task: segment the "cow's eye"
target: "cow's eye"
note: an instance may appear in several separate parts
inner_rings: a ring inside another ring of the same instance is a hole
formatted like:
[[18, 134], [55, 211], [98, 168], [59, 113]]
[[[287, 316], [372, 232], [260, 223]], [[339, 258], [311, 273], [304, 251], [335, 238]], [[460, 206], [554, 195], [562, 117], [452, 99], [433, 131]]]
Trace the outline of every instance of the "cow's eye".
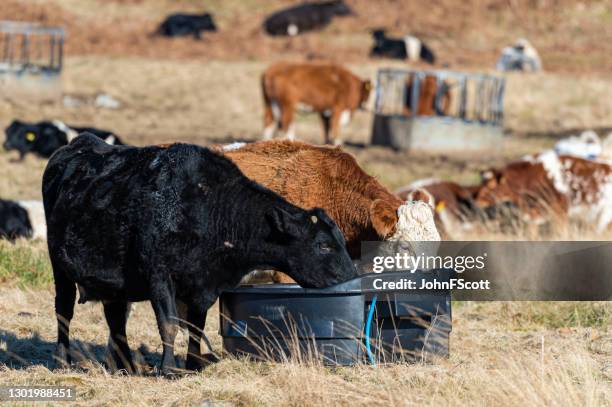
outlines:
[[319, 250], [322, 254], [326, 254], [331, 252], [332, 250], [331, 246], [330, 246], [326, 243], [319, 243]]

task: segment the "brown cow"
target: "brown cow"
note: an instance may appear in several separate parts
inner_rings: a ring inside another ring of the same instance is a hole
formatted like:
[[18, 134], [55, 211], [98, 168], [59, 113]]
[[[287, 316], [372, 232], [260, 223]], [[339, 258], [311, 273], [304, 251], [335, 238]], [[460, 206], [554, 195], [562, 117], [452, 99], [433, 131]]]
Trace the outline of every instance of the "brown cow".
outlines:
[[348, 123], [354, 110], [362, 107], [368, 100], [371, 87], [370, 80], [362, 80], [341, 66], [323, 63], [296, 63], [280, 62], [270, 66], [263, 74], [261, 79], [264, 103], [264, 139], [271, 139], [274, 135], [277, 128], [292, 141], [295, 137], [292, 123], [295, 110], [299, 107], [319, 113], [324, 127], [325, 143], [339, 145], [342, 141], [339, 136], [340, 126]]
[[[407, 200], [423, 200], [429, 203], [435, 210], [435, 217], [436, 225], [443, 239], [449, 239], [453, 237], [457, 237], [461, 232], [471, 228], [474, 222], [480, 219], [481, 211], [477, 207], [474, 199], [480, 187], [478, 186], [462, 186], [454, 182], [435, 179], [427, 179], [414, 182], [407, 186], [396, 190], [396, 194], [402, 199]], [[422, 190], [427, 191], [424, 195]]]
[[338, 148], [308, 145], [302, 142], [279, 141], [264, 141], [242, 146], [234, 145], [223, 153], [242, 169], [246, 176], [278, 193], [290, 202], [303, 208], [321, 207], [338, 225], [345, 237], [349, 254], [354, 258], [359, 258], [361, 242], [386, 240], [408, 242], [431, 241], [439, 241], [440, 237], [436, 229], [431, 208], [423, 202], [404, 202], [385, 188], [374, 178], [366, 174], [359, 166], [354, 157]]
[[[434, 115], [445, 116], [449, 114], [451, 101], [450, 86], [447, 81], [441, 81], [439, 87], [436, 76], [430, 75], [426, 75], [419, 83], [419, 92], [418, 107], [416, 111], [416, 115], [425, 116], [432, 116]], [[412, 99], [414, 75], [410, 75], [406, 82], [406, 88], [404, 114], [411, 116], [414, 110]]]
[[513, 162], [500, 169], [492, 169], [482, 172], [483, 184], [476, 197], [476, 202], [479, 207], [483, 207], [506, 202], [510, 202], [517, 206], [522, 221], [531, 226], [537, 226], [552, 222], [563, 229], [567, 222], [569, 204], [568, 191], [562, 176], [558, 157], [552, 152], [552, 156], [546, 155], [542, 157]]

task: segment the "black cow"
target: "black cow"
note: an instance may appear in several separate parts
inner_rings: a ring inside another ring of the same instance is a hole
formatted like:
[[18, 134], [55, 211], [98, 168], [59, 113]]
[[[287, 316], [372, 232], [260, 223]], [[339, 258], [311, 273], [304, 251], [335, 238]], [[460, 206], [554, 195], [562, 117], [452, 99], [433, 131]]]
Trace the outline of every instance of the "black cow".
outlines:
[[162, 22], [156, 31], [155, 34], [169, 37], [192, 36], [197, 39], [201, 39], [202, 33], [204, 31], [217, 31], [212, 15], [208, 13], [204, 13], [200, 15], [176, 13], [169, 16]]
[[76, 127], [68, 126], [62, 122], [57, 120], [51, 121], [43, 121], [36, 123], [30, 123], [14, 120], [5, 130], [6, 139], [2, 146], [8, 151], [15, 150], [19, 152], [21, 161], [27, 153], [33, 153], [44, 158], [48, 158], [59, 148], [67, 144], [80, 133], [87, 132], [95, 135], [109, 144], [118, 145], [124, 144], [116, 135], [109, 131], [86, 127]]
[[267, 33], [274, 36], [283, 36], [288, 35], [293, 36], [303, 32], [322, 28], [329, 25], [334, 16], [345, 16], [353, 14], [352, 10], [341, 0], [334, 0], [325, 2], [311, 3], [306, 3], [276, 12], [267, 18], [264, 23], [264, 28]]
[[407, 36], [401, 39], [387, 37], [384, 29], [378, 29], [371, 32], [374, 39], [374, 45], [371, 50], [370, 56], [375, 57], [381, 57], [399, 59], [408, 59], [412, 61], [416, 61], [420, 59], [431, 64], [435, 64], [435, 56], [432, 50], [424, 43], [419, 39], [413, 36]]
[[132, 371], [134, 369], [125, 335], [128, 302], [151, 300], [163, 344], [162, 373], [172, 373], [175, 368], [173, 345], [177, 329], [177, 300], [188, 307], [187, 318], [190, 334], [187, 369], [202, 368], [199, 346], [207, 310], [214, 303], [222, 289], [236, 286], [244, 276], [254, 269], [268, 267], [285, 272], [304, 287], [325, 287], [356, 276], [356, 272], [346, 251], [344, 238], [335, 223], [320, 209], [304, 210], [292, 205], [276, 194], [245, 177], [231, 161], [202, 147], [184, 144], [140, 148], [108, 145], [92, 135], [84, 134], [55, 153], [48, 164], [43, 177], [43, 198], [47, 220], [49, 253], [53, 268], [56, 292], [56, 310], [58, 321], [58, 360], [63, 364], [69, 363], [69, 324], [72, 317], [77, 288], [80, 294], [80, 303], [90, 300], [102, 300], [109, 327], [117, 366]]
[[33, 231], [31, 223], [28, 215], [28, 211], [16, 202], [13, 201], [0, 199], [0, 238], [12, 241], [21, 237], [28, 238], [32, 237]]

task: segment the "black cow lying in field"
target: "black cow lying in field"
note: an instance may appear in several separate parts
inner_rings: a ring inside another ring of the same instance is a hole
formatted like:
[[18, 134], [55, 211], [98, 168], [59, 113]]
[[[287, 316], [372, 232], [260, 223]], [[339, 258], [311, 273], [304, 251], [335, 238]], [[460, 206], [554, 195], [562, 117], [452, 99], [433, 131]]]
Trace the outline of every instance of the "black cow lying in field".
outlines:
[[86, 127], [76, 127], [68, 126], [59, 120], [49, 121], [43, 121], [36, 123], [30, 123], [14, 120], [5, 130], [6, 139], [2, 146], [8, 151], [13, 150], [19, 151], [21, 161], [27, 153], [33, 153], [44, 158], [48, 158], [59, 148], [67, 144], [81, 133], [86, 132], [93, 134], [111, 145], [122, 145], [123, 143], [116, 135], [109, 131]]
[[418, 38], [413, 36], [406, 36], [401, 39], [386, 37], [385, 30], [379, 29], [373, 31], [374, 45], [369, 56], [377, 57], [381, 57], [397, 59], [408, 59], [411, 61], [417, 61], [420, 59], [431, 64], [435, 64], [435, 56], [432, 50]]
[[191, 36], [197, 39], [201, 39], [202, 31], [217, 31], [212, 15], [208, 13], [204, 13], [199, 15], [177, 13], [169, 16], [162, 22], [154, 34], [170, 37]]
[[329, 25], [334, 16], [345, 16], [353, 14], [352, 10], [341, 0], [333, 0], [316, 3], [306, 3], [276, 12], [267, 18], [264, 23], [264, 28], [267, 33], [274, 36], [293, 36], [303, 32], [319, 29]]
[[43, 177], [43, 194], [48, 230], [48, 243], [55, 281], [58, 328], [57, 357], [61, 364], [69, 363], [69, 327], [78, 286], [81, 302], [101, 299], [111, 336], [111, 348], [117, 367], [134, 371], [125, 331], [128, 303], [149, 300], [153, 306], [163, 344], [162, 373], [172, 373], [176, 370], [173, 347], [177, 329], [177, 301], [187, 306], [187, 320], [190, 336], [186, 367], [194, 370], [203, 366], [199, 347], [207, 311], [224, 288], [234, 287], [253, 269], [266, 267], [281, 270], [305, 287], [324, 287], [355, 277], [356, 271], [346, 250], [344, 238], [335, 223], [320, 209], [304, 210], [292, 205], [276, 194], [245, 177], [231, 161], [206, 149], [192, 145], [176, 144], [166, 147], [154, 146], [142, 148], [109, 146], [92, 135], [84, 134], [54, 154], [48, 164]]
[[0, 199], [0, 238], [12, 241], [18, 238], [28, 238], [32, 236], [33, 232], [32, 225], [29, 218], [27, 209], [20, 205], [14, 201]]

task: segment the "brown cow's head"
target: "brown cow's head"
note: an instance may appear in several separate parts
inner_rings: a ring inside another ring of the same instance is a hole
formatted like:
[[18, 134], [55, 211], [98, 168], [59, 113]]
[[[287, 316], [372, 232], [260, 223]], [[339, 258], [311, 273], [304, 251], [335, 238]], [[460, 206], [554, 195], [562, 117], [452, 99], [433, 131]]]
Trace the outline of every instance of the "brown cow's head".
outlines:
[[501, 202], [515, 202], [517, 198], [516, 192], [511, 189], [502, 171], [493, 168], [483, 171], [480, 174], [482, 183], [475, 196], [475, 201], [478, 207], [483, 208], [489, 207]]

